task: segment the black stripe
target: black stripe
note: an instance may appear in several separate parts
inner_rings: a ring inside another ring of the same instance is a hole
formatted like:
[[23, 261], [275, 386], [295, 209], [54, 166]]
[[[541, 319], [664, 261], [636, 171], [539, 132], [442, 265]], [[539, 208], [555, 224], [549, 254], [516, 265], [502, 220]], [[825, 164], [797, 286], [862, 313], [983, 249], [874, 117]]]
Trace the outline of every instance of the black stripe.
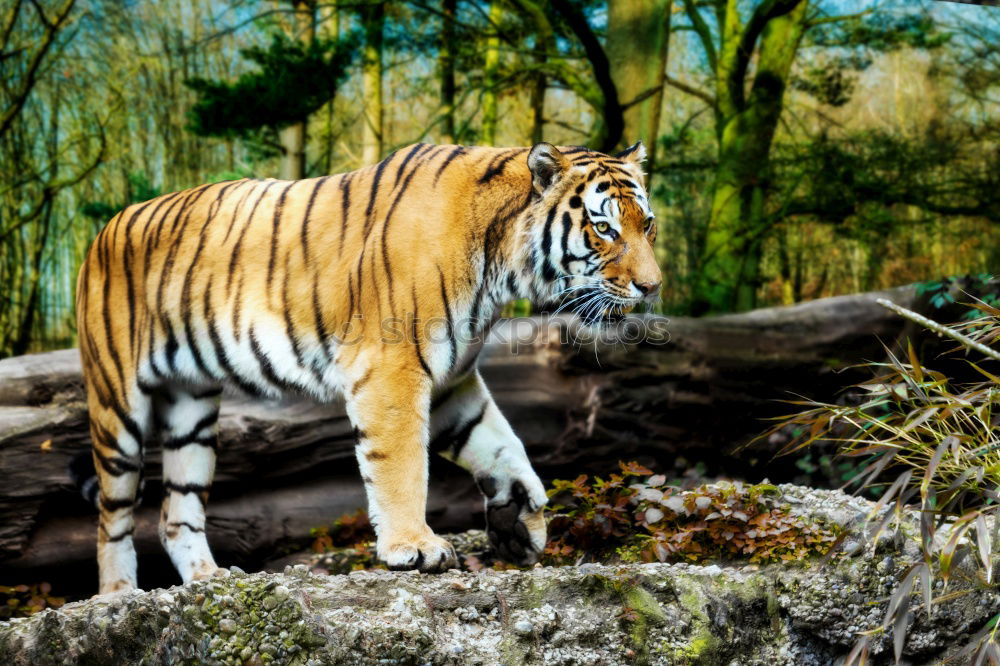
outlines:
[[177, 450], [191, 445], [195, 445], [216, 450], [218, 443], [218, 438], [214, 435], [202, 437], [195, 437], [184, 439], [171, 438], [163, 442], [162, 448], [165, 450]]
[[[227, 242], [238, 218], [239, 211], [241, 210], [243, 205], [250, 195], [255, 189], [251, 187], [247, 189], [234, 208], [230, 223], [224, 236], [222, 243]], [[242, 184], [253, 182], [246, 179], [244, 179], [241, 183]]]
[[[214, 425], [217, 421], [218, 417], [218, 410], [213, 410], [200, 419], [185, 435], [170, 437], [165, 440], [162, 445], [164, 449], [169, 450], [177, 449], [191, 443], [214, 447], [216, 439], [214, 435], [199, 438], [198, 435], [204, 429]], [[211, 444], [204, 444], [205, 439], [211, 441]]]
[[291, 258], [286, 255], [285, 270], [282, 286], [282, 311], [285, 323], [286, 331], [286, 335], [290, 341], [297, 365], [302, 369], [312, 372], [321, 387], [323, 384], [323, 378], [321, 373], [311, 364], [307, 366], [306, 361], [301, 346], [300, 340], [295, 330], [294, 323], [291, 317], [291, 309], [288, 302], [289, 286], [289, 277], [290, 273], [288, 264]]
[[213, 378], [214, 376], [207, 366], [198, 347], [197, 341], [194, 335], [189, 316], [184, 318], [184, 330], [187, 341], [187, 345], [190, 350], [196, 365], [202, 374], [209, 378]]
[[173, 492], [181, 494], [195, 494], [208, 492], [210, 490], [210, 486], [192, 483], [180, 484], [167, 480], [163, 482], [163, 489], [168, 492]]
[[407, 165], [415, 156], [415, 155], [425, 148], [425, 144], [417, 143], [412, 148], [407, 154], [395, 172], [395, 176], [393, 185], [394, 189], [399, 183], [402, 173]]
[[480, 424], [484, 417], [487, 406], [484, 402], [478, 414], [460, 426], [452, 426], [439, 433], [431, 442], [429, 446], [430, 450], [437, 453], [441, 453], [450, 448], [453, 459], [457, 459], [476, 426]]
[[250, 211], [233, 248], [230, 259], [229, 270], [227, 276], [226, 291], [227, 295], [231, 292], [232, 280], [237, 273], [236, 268], [242, 249], [242, 245], [247, 232], [253, 221], [257, 209], [263, 199], [271, 187], [279, 181], [272, 181], [267, 183], [256, 200]]
[[165, 524], [169, 527], [186, 527], [189, 531], [194, 532], [204, 532], [204, 528], [195, 527], [195, 526], [185, 521], [172, 521]]
[[365, 214], [364, 237], [366, 240], [374, 221], [372, 216], [375, 207], [380, 184], [384, 170], [397, 153], [393, 153], [377, 165], [373, 179], [368, 202]]
[[[109, 536], [106, 538], [106, 542], [117, 542], [123, 540], [128, 537], [133, 535], [134, 531], [134, 527], [130, 527], [132, 528], [128, 528], [119, 534], [113, 536]], [[102, 529], [104, 529], [102, 525]]]
[[454, 367], [457, 357], [457, 344], [449, 301], [444, 275], [439, 264], [438, 267], [441, 296], [445, 311], [448, 327], [449, 343], [451, 351], [449, 366], [449, 370]]
[[424, 357], [422, 351], [422, 347], [418, 331], [416, 330], [419, 324], [419, 314], [417, 302], [415, 285], [412, 286], [412, 296], [414, 311], [414, 318], [413, 337], [415, 344], [415, 349], [418, 360], [422, 368], [429, 378], [433, 379], [433, 374]]
[[321, 349], [327, 361], [332, 362], [333, 358], [327, 346], [328, 334], [319, 297], [318, 273], [314, 273], [313, 277], [312, 300], [312, 305], [314, 321], [314, 325]]
[[359, 390], [366, 384], [371, 377], [373, 372], [372, 368], [368, 368], [365, 372], [352, 386], [350, 390], [351, 395], [356, 395]]
[[443, 172], [453, 160], [467, 152], [467, 149], [463, 146], [457, 146], [447, 156], [436, 172], [433, 185], [436, 186]]
[[482, 175], [478, 181], [480, 185], [487, 183], [495, 177], [501, 174], [508, 163], [513, 159], [524, 152], [524, 150], [517, 150], [503, 156], [498, 160], [494, 160], [495, 163], [491, 163], [486, 172]]
[[487, 406], [485, 403], [478, 414], [455, 433], [451, 445], [452, 453], [452, 457], [457, 460], [468, 441], [472, 432], [483, 420]]
[[553, 208], [548, 212], [544, 226], [541, 247], [543, 258], [542, 273], [544, 278], [550, 281], [556, 278], [557, 274], [550, 261], [551, 243], [551, 226], [554, 220], [557, 210]]
[[272, 222], [272, 234], [268, 267], [267, 282], [268, 293], [269, 295], [273, 279], [276, 262], [276, 253], [279, 242], [279, 226], [284, 205], [288, 191], [299, 181], [291, 181], [282, 191], [276, 204], [273, 215]]
[[131, 265], [132, 255], [131, 230], [137, 218], [154, 200], [150, 200], [133, 213], [126, 224], [124, 244], [123, 263], [123, 270], [125, 275], [127, 294], [130, 349], [135, 347], [137, 343], [136, 337], [135, 306], [135, 290], [133, 282], [134, 272]]
[[198, 393], [193, 393], [192, 397], [196, 399], [203, 399], [216, 397], [222, 394], [222, 388], [211, 388]]
[[346, 235], [349, 211], [351, 199], [350, 189], [353, 178], [352, 174], [348, 174], [342, 177], [339, 185], [342, 195], [341, 206], [342, 210], [341, 231], [339, 242], [338, 257], [342, 254]]
[[111, 324], [110, 292], [111, 284], [111, 271], [105, 268], [105, 275], [102, 304], [102, 319], [105, 331], [105, 339], [108, 350], [116, 369], [123, 392], [125, 385], [124, 371], [122, 362], [114, 341]]
[[251, 350], [258, 362], [262, 373], [267, 381], [279, 388], [286, 391], [297, 392], [303, 391], [305, 388], [286, 380], [278, 376], [272, 363], [261, 347], [257, 339], [252, 324], [249, 330], [249, 335]]
[[209, 338], [214, 348], [221, 367], [228, 377], [232, 381], [243, 391], [251, 396], [260, 397], [266, 395], [266, 391], [237, 373], [230, 362], [227, 352], [222, 343], [221, 338], [215, 322], [214, 312], [211, 306], [210, 296], [211, 290], [211, 277], [204, 298], [205, 311], [209, 329]]
[[114, 498], [109, 498], [102, 494], [101, 494], [99, 499], [101, 507], [108, 512], [112, 512], [127, 508], [132, 508], [135, 504], [135, 498], [120, 499]]
[[167, 341], [165, 349], [167, 358], [168, 369], [173, 373], [177, 373], [176, 362], [176, 358], [179, 348], [179, 344], [171, 324], [164, 314], [161, 318], [161, 322], [166, 330], [167, 336]]
[[304, 261], [308, 262], [309, 255], [308, 240], [308, 229], [310, 221], [311, 212], [315, 202], [318, 193], [321, 188], [327, 181], [330, 177], [324, 176], [318, 179], [310, 195], [307, 205], [301, 230], [300, 237]]
[[136, 473], [140, 470], [140, 466], [135, 462], [118, 456], [110, 457], [105, 457], [96, 447], [93, 450], [98, 463], [103, 470], [112, 476], [119, 477], [127, 473]]

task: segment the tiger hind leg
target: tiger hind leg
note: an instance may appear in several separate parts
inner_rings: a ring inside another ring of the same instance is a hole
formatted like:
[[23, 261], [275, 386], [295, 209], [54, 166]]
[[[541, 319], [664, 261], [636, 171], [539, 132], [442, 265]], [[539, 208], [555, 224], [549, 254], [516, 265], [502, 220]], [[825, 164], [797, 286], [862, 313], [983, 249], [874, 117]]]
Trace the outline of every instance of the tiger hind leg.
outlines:
[[206, 578], [223, 572], [217, 566], [208, 545], [205, 532], [206, 521], [205, 508], [213, 479], [216, 459], [217, 423], [221, 390], [215, 387], [198, 389], [173, 386], [160, 391], [156, 403], [156, 415], [162, 433], [164, 498], [160, 513], [159, 532], [160, 540], [184, 582]]
[[107, 595], [125, 592], [137, 587], [137, 563], [133, 540], [135, 526], [134, 515], [143, 462], [143, 442], [151, 410], [149, 398], [135, 389], [127, 407], [115, 398], [99, 399], [97, 391], [91, 389], [89, 404], [90, 427], [93, 444], [93, 456], [99, 489], [97, 504], [99, 512], [98, 540], [99, 594]]

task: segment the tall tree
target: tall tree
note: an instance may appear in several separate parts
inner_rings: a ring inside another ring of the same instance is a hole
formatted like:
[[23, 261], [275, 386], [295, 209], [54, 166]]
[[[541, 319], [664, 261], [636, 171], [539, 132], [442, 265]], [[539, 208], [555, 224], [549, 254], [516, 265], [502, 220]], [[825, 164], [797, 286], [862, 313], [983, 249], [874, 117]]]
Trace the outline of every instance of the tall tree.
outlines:
[[456, 143], [455, 106], [456, 85], [455, 74], [455, 26], [457, 6], [457, 0], [442, 0], [441, 7], [441, 24], [440, 39], [438, 47], [438, 61], [440, 82], [441, 112], [441, 133], [442, 141], [448, 143]]
[[482, 101], [481, 139], [483, 144], [492, 146], [496, 144], [496, 132], [498, 112], [498, 96], [500, 44], [500, 27], [503, 17], [502, 0], [491, 0], [488, 15], [490, 25], [488, 29], [483, 67], [483, 73], [484, 87]]
[[[706, 102], [713, 111], [717, 154], [708, 227], [700, 253], [693, 307], [694, 312], [740, 310], [755, 307], [760, 280], [764, 242], [776, 219], [767, 215], [767, 196], [772, 182], [770, 151], [783, 110], [785, 92], [794, 79], [793, 68], [806, 34], [814, 35], [812, 45], [851, 49], [888, 50], [904, 43], [919, 46], [932, 44], [927, 21], [913, 15], [881, 17], [867, 23], [862, 20], [871, 10], [847, 16], [828, 16], [820, 9], [820, 0], [758, 0], [748, 8], [738, 0], [682, 0], [688, 24], [682, 27], [693, 32], [701, 46], [713, 90], [705, 91], [689, 83], [668, 77], [669, 84]], [[814, 69], [813, 80], [795, 81], [805, 90], [826, 98], [826, 103], [845, 103], [843, 80]]]
[[60, 61], [72, 35], [69, 28], [74, 19], [74, 0], [66, 0], [50, 7], [40, 2], [12, 2], [0, 14], [0, 197], [0, 357], [27, 352], [36, 332], [46, 280], [46, 262], [52, 259], [53, 243], [66, 233], [67, 223], [55, 216], [55, 207], [62, 194], [87, 179], [106, 156], [107, 144], [102, 118], [96, 118], [81, 100], [88, 90], [52, 68]]
[[[188, 129], [199, 135], [243, 139], [281, 156], [280, 170], [282, 178], [295, 179], [305, 176], [305, 127], [309, 117], [332, 99], [354, 56], [356, 38], [353, 33], [339, 40], [317, 39], [311, 34], [308, 41], [293, 40], [284, 32], [275, 33], [268, 48], [254, 47], [242, 50], [243, 55], [258, 66], [258, 70], [245, 73], [232, 83], [195, 77], [184, 82], [200, 96], [188, 113], [189, 120]], [[309, 11], [303, 19], [312, 17]]]
[[362, 131], [362, 162], [366, 165], [374, 164], [382, 159], [384, 130], [383, 126], [384, 116], [382, 83], [383, 75], [383, 50], [385, 14], [385, 3], [381, 0], [369, 0], [361, 7], [361, 17], [364, 34], [364, 47], [362, 55], [362, 78], [364, 93], [364, 119]]
[[[307, 120], [302, 119], [279, 130], [279, 139], [282, 149], [282, 156], [278, 177], [289, 180], [297, 180], [305, 177], [307, 131]], [[292, 40], [298, 41], [307, 47], [312, 43], [315, 35], [315, 0], [292, 0], [293, 18], [290, 24], [290, 36]]]
[[624, 113], [624, 143], [631, 143], [640, 139], [645, 142], [647, 149], [646, 169], [651, 175], [655, 170], [658, 139], [666, 71], [673, 0], [608, 0], [608, 26], [607, 49], [612, 75]]

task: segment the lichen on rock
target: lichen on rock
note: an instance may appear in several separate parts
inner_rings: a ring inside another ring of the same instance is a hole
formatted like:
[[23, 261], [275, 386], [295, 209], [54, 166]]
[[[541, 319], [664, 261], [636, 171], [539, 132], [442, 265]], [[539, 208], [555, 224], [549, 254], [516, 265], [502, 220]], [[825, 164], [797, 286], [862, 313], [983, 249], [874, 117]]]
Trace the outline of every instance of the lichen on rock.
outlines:
[[[318, 574], [305, 565], [288, 567], [283, 573], [246, 574], [235, 569], [229, 576], [162, 590], [132, 592], [113, 599], [92, 599], [0, 624], [0, 663], [18, 665], [85, 663], [318, 665], [323, 664], [717, 664], [818, 665], [831, 663], [849, 651], [857, 633], [880, 624], [888, 597], [899, 581], [913, 543], [889, 540], [874, 550], [861, 548], [854, 556], [796, 565], [751, 565], [744, 563], [587, 565], [502, 571], [448, 572], [438, 575], [370, 570], [341, 575]], [[933, 616], [915, 612], [904, 653], [911, 664], [930, 664], [960, 645], [1000, 607], [1000, 596], [995, 588], [982, 589], [936, 604]], [[837, 493], [782, 487], [795, 510], [852, 522], [870, 506], [866, 502]], [[891, 664], [891, 635], [873, 640], [871, 664]]]

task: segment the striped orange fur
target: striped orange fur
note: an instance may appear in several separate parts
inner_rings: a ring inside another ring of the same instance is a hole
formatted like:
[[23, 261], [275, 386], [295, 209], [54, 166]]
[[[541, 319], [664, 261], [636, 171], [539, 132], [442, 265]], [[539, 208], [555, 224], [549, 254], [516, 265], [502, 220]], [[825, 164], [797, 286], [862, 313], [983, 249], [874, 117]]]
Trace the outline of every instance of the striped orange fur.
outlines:
[[615, 158], [581, 148], [536, 147], [505, 149], [417, 144], [396, 152], [377, 165], [349, 173], [297, 181], [243, 180], [205, 185], [130, 206], [113, 218], [96, 238], [80, 272], [77, 296], [79, 335], [100, 493], [99, 559], [102, 594], [136, 586], [132, 512], [146, 447], [157, 442], [164, 448], [164, 497], [160, 536], [185, 582], [218, 571], [205, 539], [205, 507], [214, 469], [219, 398], [224, 384], [261, 397], [301, 392], [326, 401], [342, 393], [358, 438], [358, 459], [378, 537], [377, 554], [392, 567], [436, 571], [456, 564], [453, 548], [429, 529], [425, 520], [428, 448], [469, 469], [486, 497], [489, 536], [502, 556], [522, 563], [536, 560], [545, 543], [544, 490], [512, 429], [497, 409], [474, 366], [484, 336], [503, 303], [521, 296], [545, 301], [564, 294], [576, 300], [581, 316], [594, 321], [657, 294], [661, 275], [651, 252], [655, 228], [643, 184], [641, 143]]

